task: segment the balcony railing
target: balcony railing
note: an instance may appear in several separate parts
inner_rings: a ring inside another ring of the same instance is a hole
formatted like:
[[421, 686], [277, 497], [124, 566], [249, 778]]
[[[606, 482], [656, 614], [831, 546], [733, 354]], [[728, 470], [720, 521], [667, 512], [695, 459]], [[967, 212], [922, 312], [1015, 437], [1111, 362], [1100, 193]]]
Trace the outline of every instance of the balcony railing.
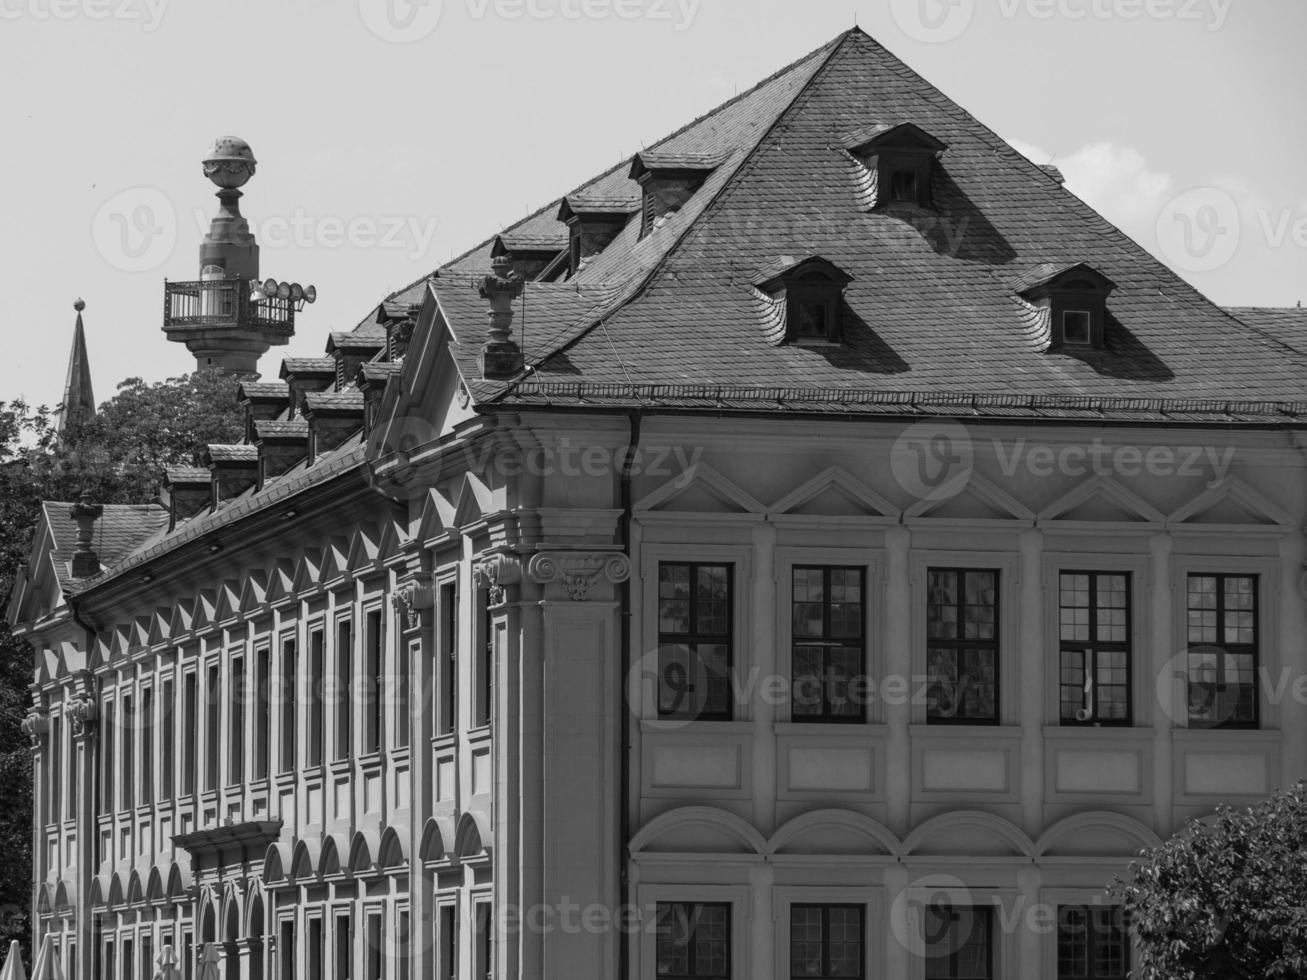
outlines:
[[242, 279], [223, 279], [219, 280], [165, 283], [164, 327], [219, 326], [276, 331], [291, 334], [294, 330], [295, 309], [293, 300], [270, 297], [256, 301], [251, 298], [251, 285]]

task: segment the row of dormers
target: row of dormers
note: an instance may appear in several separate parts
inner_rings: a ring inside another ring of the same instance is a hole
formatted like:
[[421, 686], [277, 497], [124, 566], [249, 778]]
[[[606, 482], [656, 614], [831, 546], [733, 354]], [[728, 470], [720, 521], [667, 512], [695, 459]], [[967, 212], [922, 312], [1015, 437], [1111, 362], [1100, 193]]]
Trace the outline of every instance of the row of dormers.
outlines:
[[[772, 344], [823, 345], [843, 342], [844, 290], [855, 278], [832, 262], [817, 254], [800, 257], [782, 256], [759, 271], [752, 283], [767, 298], [779, 315], [769, 319], [767, 338]], [[1046, 350], [1102, 350], [1106, 345], [1107, 301], [1116, 286], [1111, 280], [1085, 263], [1047, 263], [1039, 266], [1012, 282], [1012, 292], [1036, 312], [1047, 326]]]

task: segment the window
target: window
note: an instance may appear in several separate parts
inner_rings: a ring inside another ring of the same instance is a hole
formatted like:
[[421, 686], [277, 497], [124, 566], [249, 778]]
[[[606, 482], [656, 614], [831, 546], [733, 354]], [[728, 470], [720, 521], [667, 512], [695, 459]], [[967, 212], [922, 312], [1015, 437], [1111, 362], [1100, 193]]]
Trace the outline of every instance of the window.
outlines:
[[1116, 907], [1059, 906], [1057, 922], [1057, 942], [1058, 980], [1127, 980], [1130, 961], [1130, 941], [1123, 910]]
[[784, 330], [768, 331], [768, 342], [775, 346], [784, 343], [839, 343], [842, 338], [844, 291], [854, 278], [821, 255], [809, 255], [805, 257], [781, 256], [769, 264], [754, 277], [753, 284], [760, 292], [767, 295], [784, 310]]
[[1092, 344], [1093, 312], [1086, 310], [1064, 310], [1062, 314], [1062, 328], [1063, 342], [1068, 345], [1076, 345], [1087, 346]]
[[116, 974], [115, 965], [116, 967], [115, 945], [112, 939], [106, 938], [103, 943], [103, 956], [102, 961], [104, 969], [103, 976], [104, 980], [115, 980]]
[[280, 976], [286, 978], [296, 977], [296, 936], [294, 920], [283, 920], [280, 925], [280, 935], [278, 947], [281, 969]]
[[474, 727], [489, 727], [493, 719], [493, 668], [495, 649], [495, 634], [494, 619], [490, 609], [488, 590], [479, 590], [477, 594], [479, 635], [474, 642], [474, 649], [478, 652], [473, 665], [476, 689], [473, 693], [473, 705], [475, 709]]
[[320, 977], [324, 976], [323, 965], [324, 937], [323, 920], [319, 917], [308, 918], [307, 925], [307, 943], [308, 973], [309, 977]]
[[1190, 728], [1254, 728], [1258, 722], [1256, 679], [1259, 656], [1258, 609], [1258, 576], [1192, 573], [1188, 578], [1187, 602], [1188, 670], [1188, 715]]
[[256, 708], [254, 726], [253, 764], [254, 768], [253, 775], [255, 779], [266, 779], [270, 769], [269, 750], [270, 701], [268, 688], [270, 651], [265, 648], [255, 652], [254, 665], [254, 697]]
[[154, 744], [154, 692], [152, 687], [147, 687], [142, 690], [141, 714], [140, 721], [142, 752], [141, 779], [141, 803], [151, 805], [154, 801], [154, 757], [153, 752]]
[[62, 821], [62, 808], [61, 791], [66, 765], [61, 757], [62, 749], [62, 734], [63, 718], [56, 715], [51, 718], [49, 726], [49, 758], [47, 786], [47, 823], [56, 823]]
[[373, 610], [366, 613], [364, 624], [365, 632], [365, 658], [363, 684], [363, 700], [365, 718], [363, 752], [368, 755], [380, 751], [380, 735], [383, 729], [383, 695], [384, 691], [382, 618], [380, 610]]
[[662, 563], [659, 569], [659, 681], [658, 712], [661, 717], [729, 721], [733, 716], [731, 690], [732, 652], [732, 567], [724, 564]]
[[1062, 725], [1129, 725], [1131, 716], [1130, 575], [1126, 573], [1061, 572], [1059, 582], [1060, 675], [1060, 717]]
[[351, 918], [349, 913], [338, 913], [335, 917], [335, 980], [349, 980], [351, 975], [352, 955], [352, 933]]
[[366, 950], [366, 980], [382, 980], [383, 962], [383, 918], [379, 912], [369, 912], [366, 918], [367, 945]]
[[864, 575], [859, 568], [795, 567], [792, 573], [792, 632], [793, 720], [803, 722], [860, 722], [866, 719], [865, 677], [866, 669]]
[[309, 639], [309, 671], [307, 679], [308, 688], [309, 720], [307, 739], [307, 766], [320, 766], [324, 760], [325, 732], [325, 716], [323, 690], [325, 679], [325, 631], [320, 627], [311, 631]]
[[233, 657], [231, 663], [231, 673], [234, 681], [229, 719], [229, 732], [228, 781], [231, 786], [241, 783], [244, 778], [244, 745], [245, 705], [248, 694], [247, 679], [244, 672], [245, 662], [243, 657]]
[[161, 719], [169, 724], [163, 725], [160, 749], [162, 757], [159, 778], [159, 790], [161, 800], [172, 801], [174, 794], [173, 789], [175, 758], [175, 727], [171, 724], [175, 719], [174, 686], [173, 680], [165, 679], [161, 685], [161, 698], [160, 711]]
[[186, 795], [194, 794], [196, 786], [196, 728], [199, 722], [198, 709], [198, 674], [193, 671], [186, 674], [183, 679], [183, 710], [181, 730], [182, 750], [182, 792]]
[[179, 960], [183, 974], [183, 980], [193, 980], [193, 934], [191, 930], [183, 930], [181, 937]]
[[115, 715], [115, 703], [111, 700], [105, 704], [101, 726], [102, 751], [101, 758], [101, 812], [112, 813], [115, 809], [115, 788], [117, 781], [115, 777], [115, 735], [117, 729]]
[[807, 296], [794, 300], [791, 306], [795, 319], [792, 330], [794, 339], [827, 339], [831, 331], [831, 304], [815, 297]]
[[141, 949], [141, 959], [142, 975], [141, 980], [151, 980], [154, 970], [153, 938], [151, 932], [142, 932], [140, 937]]
[[121, 803], [123, 809], [129, 810], [135, 806], [135, 770], [134, 765], [135, 745], [134, 732], [139, 720], [135, 714], [133, 697], [125, 695], [122, 701], [122, 773], [121, 782], [122, 786]]
[[863, 906], [855, 905], [792, 905], [790, 920], [790, 980], [805, 978], [863, 978], [865, 974], [865, 919]]
[[[281, 656], [281, 698], [282, 702], [281, 731], [280, 772], [284, 774], [294, 772], [296, 768], [297, 717], [297, 646], [294, 638], [287, 637], [282, 639]], [[314, 691], [321, 682], [320, 675], [310, 677], [310, 686]]]
[[[411, 662], [410, 646], [400, 642], [395, 653], [397, 661], [395, 679], [393, 686], [395, 705], [394, 745], [398, 748], [407, 747], [410, 743], [410, 710], [409, 697]], [[420, 645], [415, 642], [412, 646], [412, 651], [420, 653]]]
[[335, 701], [336, 707], [336, 729], [335, 760], [350, 758], [351, 753], [351, 730], [353, 695], [352, 649], [353, 638], [352, 631], [352, 624], [348, 619], [337, 623], [337, 640], [336, 657], [337, 663]]
[[456, 582], [448, 582], [440, 585], [440, 631], [437, 652], [437, 666], [439, 690], [439, 707], [436, 734], [441, 735], [453, 734], [457, 725], [457, 693], [456, 682], [458, 617], [456, 608], [457, 596]]
[[948, 980], [990, 980], [994, 977], [993, 958], [992, 909], [980, 907], [955, 907], [944, 905], [930, 905], [924, 909], [925, 951], [925, 977], [929, 980], [944, 978]]
[[207, 699], [206, 712], [207, 719], [206, 728], [206, 773], [205, 788], [210, 791], [218, 789], [219, 769], [219, 707], [221, 703], [220, 676], [218, 665], [212, 664], [208, 667], [206, 695]]
[[927, 712], [930, 723], [998, 723], [999, 572], [990, 570], [928, 569], [927, 637]]
[[919, 203], [918, 176], [915, 170], [892, 170], [890, 176], [890, 189], [889, 198], [892, 203], [902, 203], [915, 204]]
[[406, 909], [401, 909], [397, 911], [396, 944], [396, 980], [410, 980], [411, 975], [410, 936], [410, 912]]
[[440, 906], [439, 925], [440, 929], [438, 975], [439, 980], [455, 980], [458, 970], [458, 919], [456, 906], [451, 904]]
[[670, 980], [694, 980], [698, 978], [730, 978], [730, 951], [731, 907], [725, 904], [657, 903], [656, 976]]
[[489, 978], [493, 977], [494, 955], [494, 934], [491, 904], [487, 902], [477, 903], [475, 910], [475, 920], [478, 938], [474, 976]]

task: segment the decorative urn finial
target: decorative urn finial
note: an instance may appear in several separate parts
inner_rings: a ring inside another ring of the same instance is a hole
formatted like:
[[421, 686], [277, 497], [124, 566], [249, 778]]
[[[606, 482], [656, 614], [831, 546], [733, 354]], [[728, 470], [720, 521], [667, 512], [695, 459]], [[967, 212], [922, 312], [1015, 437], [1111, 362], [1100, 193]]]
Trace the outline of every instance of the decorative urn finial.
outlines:
[[522, 295], [525, 285], [521, 276], [514, 271], [511, 255], [503, 254], [493, 258], [492, 273], [483, 279], [479, 292], [481, 297], [490, 301], [488, 337], [479, 357], [483, 377], [489, 380], [502, 380], [512, 378], [523, 370], [524, 358], [521, 349], [511, 338], [514, 301]]

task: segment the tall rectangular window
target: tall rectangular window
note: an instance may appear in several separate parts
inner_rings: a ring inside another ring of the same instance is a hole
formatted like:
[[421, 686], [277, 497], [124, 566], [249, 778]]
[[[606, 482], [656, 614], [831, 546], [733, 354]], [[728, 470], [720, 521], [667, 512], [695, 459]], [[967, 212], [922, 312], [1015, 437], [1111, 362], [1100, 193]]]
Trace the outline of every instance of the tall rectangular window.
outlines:
[[59, 823], [62, 819], [62, 808], [61, 789], [65, 774], [65, 765], [62, 756], [62, 737], [63, 720], [62, 716], [55, 716], [50, 719], [49, 728], [49, 761], [48, 765], [46, 823]]
[[383, 719], [384, 709], [383, 647], [384, 643], [381, 612], [377, 609], [366, 612], [364, 627], [365, 656], [362, 699], [364, 715], [364, 740], [363, 753], [368, 754], [379, 753], [381, 733], [384, 729]]
[[1117, 907], [1059, 906], [1057, 917], [1057, 944], [1058, 980], [1127, 980], [1130, 967], [1130, 940], [1122, 909]]
[[993, 909], [984, 907], [956, 907], [944, 905], [929, 905], [924, 908], [925, 972], [926, 980], [993, 980], [995, 975], [992, 918]]
[[219, 712], [222, 703], [220, 673], [217, 664], [210, 664], [207, 674], [206, 705], [206, 749], [205, 786], [206, 790], [213, 791], [218, 788], [220, 751], [219, 740], [220, 727]]
[[366, 917], [366, 980], [382, 980], [384, 959], [383, 958], [383, 947], [384, 939], [382, 914], [378, 912], [369, 912]]
[[[394, 743], [397, 748], [407, 747], [410, 743], [410, 705], [409, 696], [411, 677], [411, 657], [409, 645], [399, 642], [396, 651], [396, 668], [394, 682], [391, 686], [393, 691], [394, 713]], [[415, 643], [411, 648], [420, 651], [420, 645]]]
[[102, 956], [103, 971], [102, 976], [103, 980], [116, 980], [116, 952], [114, 940], [107, 938], [103, 941]]
[[77, 773], [78, 761], [78, 745], [72, 734], [71, 720], [65, 719], [65, 723], [68, 727], [66, 734], [66, 748], [67, 758], [64, 768], [65, 790], [65, 819], [75, 820], [77, 815], [78, 789]]
[[400, 909], [397, 914], [396, 939], [396, 961], [397, 967], [394, 980], [411, 980], [410, 954], [411, 944], [410, 932], [411, 926], [410, 912], [406, 909]]
[[198, 766], [196, 755], [196, 731], [199, 723], [198, 706], [198, 673], [193, 671], [183, 675], [183, 701], [181, 731], [182, 747], [182, 792], [186, 795], [194, 794], [196, 786], [196, 773]]
[[101, 743], [100, 790], [101, 796], [100, 807], [102, 814], [110, 814], [115, 811], [116, 761], [115, 751], [117, 726], [116, 721], [116, 703], [111, 700], [105, 704], [101, 724]]
[[231, 661], [232, 691], [228, 737], [229, 741], [228, 756], [228, 783], [233, 786], [244, 781], [244, 750], [246, 713], [245, 708], [248, 696], [248, 680], [245, 674], [245, 657], [233, 657]]
[[727, 904], [658, 903], [656, 911], [656, 976], [668, 980], [698, 980], [704, 978], [723, 980], [731, 976], [731, 907]]
[[175, 707], [174, 682], [170, 679], [164, 679], [161, 684], [161, 694], [159, 710], [161, 721], [160, 737], [161, 761], [159, 777], [159, 788], [160, 798], [165, 801], [171, 801], [174, 797], [174, 774], [177, 727], [175, 723], [177, 717]]
[[320, 766], [324, 760], [325, 733], [324, 686], [326, 677], [325, 664], [325, 630], [319, 626], [311, 632], [309, 640], [309, 674], [307, 680], [309, 686], [308, 699], [309, 705], [308, 756], [307, 765], [312, 766]]
[[732, 618], [733, 608], [732, 567], [724, 564], [661, 563], [659, 569], [659, 655], [658, 714], [662, 717], [687, 719], [730, 720], [733, 716], [731, 673], [732, 669]]
[[[291, 637], [284, 637], [281, 642], [281, 745], [279, 771], [284, 774], [294, 772], [297, 764], [297, 710], [299, 693], [297, 684], [298, 672], [298, 654], [296, 640]], [[308, 681], [311, 687], [317, 682], [311, 676]]]
[[1188, 726], [1195, 728], [1255, 728], [1258, 724], [1256, 681], [1259, 657], [1258, 577], [1251, 575], [1192, 574], [1188, 577], [1187, 600], [1188, 681]]
[[270, 748], [269, 742], [271, 707], [269, 692], [269, 671], [270, 649], [264, 648], [256, 651], [254, 658], [254, 702], [255, 706], [253, 760], [253, 778], [258, 779], [265, 779], [269, 776], [270, 764], [269, 756]]
[[335, 980], [348, 980], [351, 976], [352, 952], [353, 946], [351, 920], [349, 913], [339, 914], [335, 918]]
[[352, 715], [354, 696], [353, 657], [353, 637], [352, 624], [348, 619], [337, 623], [335, 714], [336, 730], [335, 759], [345, 759], [351, 757]]
[[183, 973], [183, 980], [193, 980], [194, 970], [193, 932], [189, 929], [182, 932], [180, 947], [179, 960]]
[[483, 590], [477, 593], [480, 606], [480, 638], [479, 655], [475, 664], [477, 688], [475, 699], [476, 714], [475, 723], [477, 727], [489, 727], [493, 719], [493, 679], [496, 645], [496, 640], [493, 615], [490, 610], [488, 592]]
[[141, 947], [141, 980], [151, 980], [154, 971], [153, 938], [151, 933], [147, 931], [141, 933], [140, 939]]
[[323, 919], [319, 917], [308, 918], [307, 925], [307, 941], [308, 977], [324, 977], [323, 966], [324, 936]]
[[151, 805], [154, 801], [154, 728], [155, 724], [154, 707], [154, 692], [152, 687], [146, 687], [142, 690], [140, 720], [142, 763], [141, 768], [141, 803]]
[[283, 920], [280, 925], [278, 948], [281, 970], [280, 977], [285, 978], [293, 978], [297, 977], [296, 969], [297, 959], [295, 924], [293, 920]]
[[928, 569], [927, 626], [927, 716], [930, 723], [998, 724], [999, 620], [999, 572], [991, 570], [933, 569]]
[[493, 977], [494, 963], [494, 930], [491, 904], [486, 902], [475, 905], [475, 920], [478, 939], [475, 964], [476, 976], [489, 978]]
[[792, 573], [792, 721], [832, 723], [865, 721], [867, 704], [864, 583], [861, 568], [795, 567]]
[[440, 585], [440, 628], [437, 649], [437, 670], [439, 691], [437, 735], [453, 734], [457, 725], [457, 677], [456, 673], [458, 644], [457, 588], [453, 581]]
[[453, 904], [440, 906], [439, 918], [439, 949], [438, 980], [456, 980], [458, 971], [458, 926], [457, 907]]
[[122, 725], [122, 770], [121, 783], [122, 787], [121, 800], [123, 809], [132, 809], [135, 805], [135, 745], [134, 732], [139, 720], [134, 710], [134, 698], [130, 695], [125, 695], [122, 700], [122, 711], [121, 715]]
[[122, 944], [123, 948], [123, 975], [126, 980], [137, 980], [135, 965], [134, 946], [132, 939], [124, 939]]
[[1060, 717], [1062, 725], [1129, 725], [1131, 716], [1130, 575], [1126, 573], [1062, 572], [1059, 579], [1060, 679]]
[[861, 980], [865, 975], [865, 924], [864, 907], [856, 905], [792, 905], [790, 920], [790, 980], [806, 978], [850, 978]]

